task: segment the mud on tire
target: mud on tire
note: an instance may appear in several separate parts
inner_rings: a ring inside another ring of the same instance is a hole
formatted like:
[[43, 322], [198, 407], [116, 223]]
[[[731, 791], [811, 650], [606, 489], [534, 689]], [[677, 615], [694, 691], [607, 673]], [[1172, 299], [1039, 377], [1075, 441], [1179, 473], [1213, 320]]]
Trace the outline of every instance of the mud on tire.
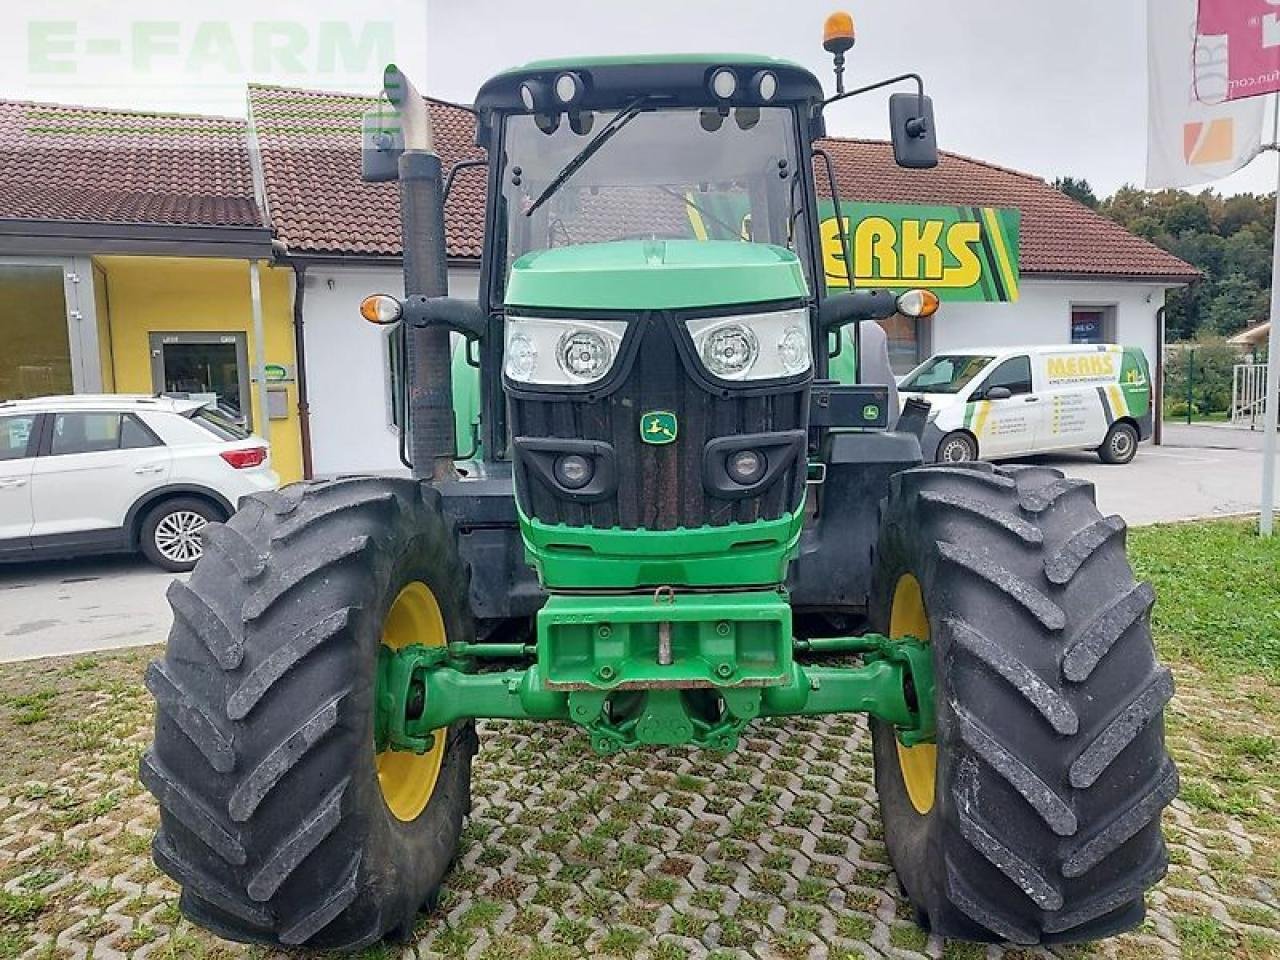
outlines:
[[433, 494], [409, 480], [351, 478], [296, 486], [250, 498], [230, 521], [205, 528], [205, 554], [187, 584], [174, 582], [168, 595], [176, 617], [164, 658], [151, 664], [145, 680], [157, 704], [155, 741], [141, 763], [141, 778], [160, 803], [161, 824], [153, 844], [153, 859], [182, 886], [181, 909], [192, 920], [230, 939], [286, 946], [355, 949], [411, 927], [419, 910], [433, 899], [454, 855], [469, 800], [471, 760], [477, 744], [471, 723], [453, 726], [434, 794], [418, 818], [406, 823], [390, 813], [379, 787], [373, 744], [374, 684], [383, 619], [404, 584], [420, 579], [434, 592], [450, 640], [473, 640], [466, 574]]
[[1174, 691], [1171, 674], [1155, 660], [1148, 621], [1154, 595], [1149, 585], [1135, 582], [1125, 554], [1125, 525], [1119, 517], [1102, 517], [1095, 507], [1092, 485], [1043, 467], [999, 468], [978, 463], [913, 469], [895, 477], [883, 517], [872, 608], [881, 614], [875, 629], [887, 633], [890, 605], [899, 577], [911, 573], [920, 585], [934, 652], [938, 717], [936, 785], [932, 809], [921, 815], [907, 795], [892, 729], [873, 724], [876, 779], [889, 854], [920, 921], [945, 937], [1026, 944], [1090, 940], [1132, 928], [1144, 917], [1144, 892], [1165, 874], [1167, 859], [1159, 824], [1161, 811], [1177, 793], [1177, 773], [1164, 748], [1162, 710]]

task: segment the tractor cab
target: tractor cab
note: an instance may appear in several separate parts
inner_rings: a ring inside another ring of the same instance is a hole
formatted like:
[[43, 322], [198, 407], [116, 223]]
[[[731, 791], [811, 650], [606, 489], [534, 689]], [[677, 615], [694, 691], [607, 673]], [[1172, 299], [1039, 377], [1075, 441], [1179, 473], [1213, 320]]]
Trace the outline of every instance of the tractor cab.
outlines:
[[[663, 309], [739, 302], [745, 292], [772, 299], [809, 299], [815, 290], [817, 256], [810, 144], [822, 124], [817, 112], [823, 93], [816, 78], [800, 66], [767, 57], [698, 55], [541, 62], [503, 73], [484, 85], [477, 98], [478, 138], [491, 157], [493, 184], [488, 213], [489, 304], [493, 309], [553, 296], [569, 297], [573, 308], [644, 306]], [[579, 270], [588, 275], [586, 288], [548, 292], [544, 276]], [[754, 271], [762, 265], [774, 286], [745, 291], [723, 277]], [[633, 267], [649, 279], [619, 285], [617, 273]], [[614, 274], [594, 283], [601, 270]]]

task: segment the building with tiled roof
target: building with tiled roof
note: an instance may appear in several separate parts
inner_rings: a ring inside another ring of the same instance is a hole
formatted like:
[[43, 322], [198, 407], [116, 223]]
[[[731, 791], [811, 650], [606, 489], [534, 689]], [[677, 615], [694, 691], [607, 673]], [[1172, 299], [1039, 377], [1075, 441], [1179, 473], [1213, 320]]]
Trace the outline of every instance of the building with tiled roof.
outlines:
[[293, 273], [286, 265], [272, 266], [276, 246], [264, 209], [257, 199], [246, 121], [25, 102], [0, 103], [0, 399], [48, 394], [177, 391], [213, 397], [260, 433], [271, 434], [275, 464], [288, 480], [304, 473], [297, 388], [293, 383], [253, 384], [249, 362], [262, 338], [266, 360], [287, 373], [296, 366], [291, 299]]
[[[362, 114], [377, 102], [374, 98], [253, 85], [249, 91], [251, 131], [261, 156], [261, 193], [278, 241], [307, 279], [302, 293], [313, 461], [320, 472], [366, 468], [397, 469], [399, 458], [387, 377], [374, 372], [392, 356], [386, 332], [351, 322], [361, 297], [376, 290], [400, 291], [399, 199], [395, 184], [366, 184], [360, 178], [359, 138]], [[1158, 315], [1167, 289], [1196, 280], [1196, 269], [1057, 191], [1041, 178], [944, 151], [934, 170], [905, 170], [895, 165], [889, 144], [877, 141], [830, 138], [821, 145], [832, 160], [842, 201], [1018, 211], [1021, 278], [1015, 303], [949, 301], [933, 321], [894, 321], [888, 325], [895, 367], [903, 372], [931, 353], [975, 343], [1050, 343], [1089, 338], [1136, 344], [1158, 363]], [[483, 231], [485, 186], [482, 170], [459, 173], [445, 210], [451, 293], [475, 297]], [[474, 118], [464, 107], [429, 100], [437, 147], [444, 166], [484, 157], [474, 143]], [[831, 195], [823, 164], [818, 164], [819, 194]]]
[[[1194, 267], [1066, 196], [1038, 177], [944, 151], [937, 169], [909, 171], [894, 164], [890, 145], [882, 141], [831, 138], [821, 144], [833, 160], [842, 197], [859, 201], [1017, 208], [1021, 213], [1021, 273], [1048, 276], [1108, 276], [1189, 282], [1200, 276]], [[254, 124], [261, 150], [265, 189], [277, 237], [298, 255], [400, 256], [398, 193], [394, 184], [368, 184], [361, 182], [358, 137], [362, 113], [377, 102], [374, 98], [253, 85], [249, 90]], [[480, 259], [485, 201], [483, 177], [473, 174], [460, 177], [446, 210], [448, 253], [458, 263]], [[434, 100], [430, 105], [437, 149], [446, 170], [455, 162], [484, 157], [474, 144], [474, 119], [467, 110]], [[817, 164], [819, 193], [829, 197], [831, 191], [821, 164]]]
[[[270, 428], [276, 460], [286, 477], [353, 470], [401, 468], [389, 367], [394, 345], [387, 332], [357, 320], [358, 303], [371, 291], [401, 291], [398, 189], [393, 183], [370, 184], [361, 180], [360, 125], [373, 97], [251, 85], [248, 121], [0, 101], [0, 319], [10, 347], [0, 358], [0, 398], [38, 392], [176, 389], [218, 397], [261, 431]], [[825, 142], [843, 202], [951, 208], [975, 219], [987, 211], [1011, 214], [1021, 275], [978, 302], [948, 296], [934, 320], [889, 323], [895, 365], [903, 370], [930, 353], [974, 343], [1042, 343], [1101, 339], [1136, 344], [1159, 362], [1159, 318], [1166, 290], [1196, 279], [1195, 269], [1056, 191], [1040, 178], [946, 152], [935, 170], [911, 171], [897, 167], [885, 142], [831, 138]], [[485, 175], [471, 168], [456, 177], [446, 210], [450, 289], [455, 296], [476, 297], [484, 225]], [[474, 142], [474, 116], [462, 106], [428, 100], [443, 166], [484, 159]], [[252, 376], [259, 337], [270, 378]], [[819, 192], [831, 193], [819, 163]], [[682, 216], [678, 201], [666, 215]]]

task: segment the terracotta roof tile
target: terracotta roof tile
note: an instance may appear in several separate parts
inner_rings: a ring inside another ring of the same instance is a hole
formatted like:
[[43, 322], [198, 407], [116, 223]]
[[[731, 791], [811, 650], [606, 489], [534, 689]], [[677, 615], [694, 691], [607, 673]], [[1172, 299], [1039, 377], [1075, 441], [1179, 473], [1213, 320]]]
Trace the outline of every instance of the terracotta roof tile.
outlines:
[[0, 100], [0, 219], [194, 226], [265, 227], [265, 221], [255, 202], [245, 122], [233, 119], [159, 114]]
[[[362, 114], [375, 103], [374, 98], [252, 85], [249, 92], [252, 120], [261, 155], [268, 209], [277, 235], [294, 253], [399, 256], [401, 252], [398, 188], [395, 183], [366, 184], [361, 178], [360, 142]], [[482, 245], [485, 185], [482, 171], [458, 176], [446, 210], [447, 252], [453, 258], [480, 259]], [[483, 158], [485, 153], [474, 145], [474, 122], [471, 113], [452, 106], [430, 101], [436, 147], [445, 169], [462, 159]]]
[[[277, 235], [295, 253], [400, 256], [398, 192], [394, 183], [366, 184], [360, 178], [359, 138], [362, 113], [375, 102], [374, 98], [252, 85], [249, 95], [254, 126], [260, 143], [269, 211]], [[946, 152], [937, 168], [923, 172], [897, 168], [887, 142], [831, 138], [823, 143], [835, 164], [842, 197], [870, 201], [1015, 207], [1022, 211], [1021, 264], [1023, 273], [1139, 277], [1186, 281], [1199, 277], [1195, 268], [1060, 193], [1040, 178]], [[479, 259], [481, 252], [485, 188], [480, 176], [467, 174], [458, 180], [446, 209], [447, 249], [453, 259]], [[474, 144], [474, 119], [468, 111], [430, 100], [438, 150], [445, 168], [460, 160], [484, 156]], [[825, 174], [820, 172], [819, 192], [828, 193]]]

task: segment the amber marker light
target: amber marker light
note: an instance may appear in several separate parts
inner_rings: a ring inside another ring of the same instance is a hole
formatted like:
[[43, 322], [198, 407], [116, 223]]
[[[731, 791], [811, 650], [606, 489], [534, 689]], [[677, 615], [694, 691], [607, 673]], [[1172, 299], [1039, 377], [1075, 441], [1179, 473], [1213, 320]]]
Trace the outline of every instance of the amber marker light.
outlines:
[[365, 298], [361, 303], [360, 310], [361, 316], [367, 321], [373, 324], [382, 326], [394, 324], [402, 318], [402, 307], [400, 301], [394, 297], [382, 294], [376, 294]]
[[844, 11], [837, 11], [828, 16], [824, 24], [823, 39], [823, 48], [831, 54], [842, 54], [854, 46], [856, 38], [854, 22], [852, 15]]
[[914, 318], [925, 318], [933, 316], [939, 307], [940, 301], [937, 295], [931, 291], [922, 289], [914, 289], [904, 293], [898, 298], [897, 303], [898, 312], [904, 316]]

